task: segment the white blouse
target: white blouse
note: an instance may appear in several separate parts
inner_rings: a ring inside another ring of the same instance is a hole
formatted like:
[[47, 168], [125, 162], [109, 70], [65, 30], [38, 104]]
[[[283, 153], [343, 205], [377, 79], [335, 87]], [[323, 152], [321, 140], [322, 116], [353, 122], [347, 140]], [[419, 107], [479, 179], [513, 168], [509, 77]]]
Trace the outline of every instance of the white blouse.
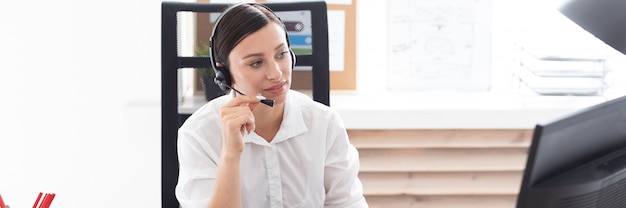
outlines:
[[[279, 130], [273, 139], [269, 143], [254, 132], [244, 136], [245, 147], [241, 157], [241, 184], [243, 207], [342, 207], [368, 207], [363, 194], [362, 185], [358, 177], [359, 159], [357, 149], [350, 144], [343, 122], [335, 111], [324, 105], [314, 101], [310, 97], [295, 91], [289, 91], [286, 101], [283, 121]], [[222, 141], [221, 123], [219, 116], [219, 108], [232, 99], [232, 95], [226, 95], [210, 101], [189, 117], [178, 132], [178, 154], [180, 165], [179, 179], [176, 188], [176, 196], [183, 208], [206, 208], [214, 189]]]

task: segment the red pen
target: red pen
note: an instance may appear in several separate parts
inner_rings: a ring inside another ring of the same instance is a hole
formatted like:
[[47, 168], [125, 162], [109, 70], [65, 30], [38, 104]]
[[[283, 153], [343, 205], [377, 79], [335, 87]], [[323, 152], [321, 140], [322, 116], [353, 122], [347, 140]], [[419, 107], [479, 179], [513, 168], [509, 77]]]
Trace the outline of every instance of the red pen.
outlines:
[[47, 192], [42, 199], [40, 204], [39, 202], [39, 207], [37, 208], [44, 208], [45, 204], [49, 197], [49, 195]]
[[6, 208], [6, 207], [1, 195], [0, 196], [0, 208]]
[[39, 193], [33, 206], [33, 208], [37, 208], [37, 204], [38, 205], [40, 200], [42, 196], [42, 192], [39, 192]]
[[48, 207], [52, 204], [51, 203], [55, 197], [56, 195], [57, 194], [53, 193], [52, 192], [51, 197], [48, 203], [47, 207]]
[[45, 199], [42, 203], [42, 207], [40, 208], [49, 208], [49, 206], [50, 206], [53, 199], [54, 199], [55, 195], [53, 192], [52, 194], [48, 194], [45, 196], [48, 196], [43, 199]]

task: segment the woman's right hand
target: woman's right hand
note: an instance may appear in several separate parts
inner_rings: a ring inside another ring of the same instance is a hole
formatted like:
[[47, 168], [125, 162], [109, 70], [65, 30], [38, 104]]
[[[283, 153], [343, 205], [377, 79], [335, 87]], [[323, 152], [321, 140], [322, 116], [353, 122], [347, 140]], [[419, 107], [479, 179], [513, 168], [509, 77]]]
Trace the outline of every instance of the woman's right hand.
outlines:
[[240, 156], [244, 148], [243, 135], [255, 130], [255, 120], [252, 112], [256, 106], [260, 102], [256, 97], [248, 96], [238, 95], [220, 109], [220, 114], [222, 127], [223, 137], [222, 154], [225, 154], [233, 156]]

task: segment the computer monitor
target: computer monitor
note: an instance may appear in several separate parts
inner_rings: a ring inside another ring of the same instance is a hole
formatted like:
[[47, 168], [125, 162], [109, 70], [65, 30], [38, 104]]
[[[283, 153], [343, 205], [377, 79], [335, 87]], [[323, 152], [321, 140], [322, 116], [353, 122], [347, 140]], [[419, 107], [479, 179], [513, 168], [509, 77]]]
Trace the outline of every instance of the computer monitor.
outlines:
[[549, 122], [541, 123], [535, 126], [532, 142], [529, 149], [527, 161], [517, 202], [517, 208], [540, 208], [544, 207], [557, 208], [621, 208], [626, 207], [626, 96], [608, 101], [573, 113]]

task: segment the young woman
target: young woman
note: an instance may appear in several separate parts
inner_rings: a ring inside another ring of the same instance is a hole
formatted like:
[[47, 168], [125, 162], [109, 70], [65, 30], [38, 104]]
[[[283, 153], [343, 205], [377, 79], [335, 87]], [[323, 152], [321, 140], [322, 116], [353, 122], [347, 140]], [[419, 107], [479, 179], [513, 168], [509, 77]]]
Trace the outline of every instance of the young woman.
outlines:
[[[232, 91], [228, 94], [211, 101], [195, 112], [178, 131], [178, 153], [180, 165], [179, 179], [176, 189], [176, 196], [183, 207], [229, 207], [367, 207], [358, 175], [359, 167], [358, 152], [349, 142], [345, 128], [338, 114], [325, 105], [316, 102], [306, 95], [290, 90], [294, 60], [283, 23], [270, 9], [258, 4], [238, 4], [228, 8], [218, 20], [211, 39], [212, 61], [219, 75], [216, 82], [233, 88], [242, 93]], [[273, 107], [259, 102], [259, 96], [275, 101]]]

